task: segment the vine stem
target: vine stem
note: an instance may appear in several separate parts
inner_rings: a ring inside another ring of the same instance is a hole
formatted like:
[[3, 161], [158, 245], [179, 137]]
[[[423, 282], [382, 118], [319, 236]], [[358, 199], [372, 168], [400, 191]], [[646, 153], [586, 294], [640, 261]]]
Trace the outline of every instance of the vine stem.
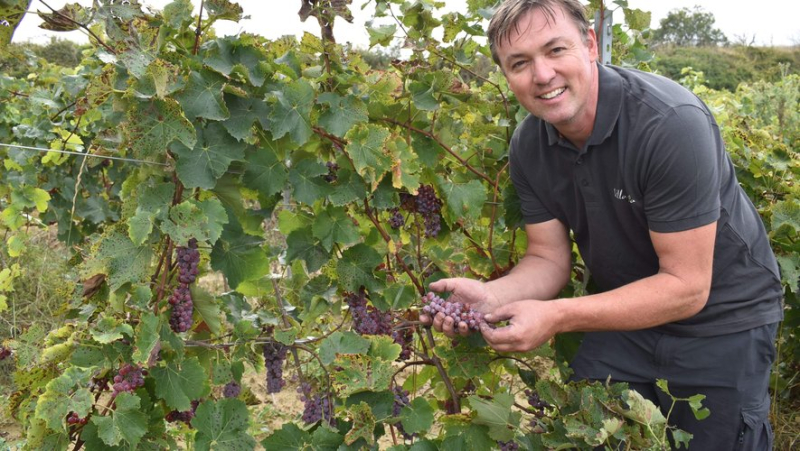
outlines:
[[[461, 410], [459, 396], [440, 360], [435, 354], [432, 349], [434, 346], [435, 342], [430, 326], [424, 328], [426, 333], [427, 339], [431, 342], [430, 359], [431, 361], [437, 369], [447, 389], [450, 394], [454, 404], [453, 408], [454, 412], [449, 413], [459, 413]], [[424, 338], [423, 341], [422, 339], [424, 347]]]
[[197, 27], [195, 31], [195, 41], [193, 51], [193, 55], [197, 55], [199, 48], [200, 40], [202, 32], [202, 17], [204, 6], [204, 0], [201, 0], [200, 5], [198, 16], [198, 20]]
[[457, 154], [453, 149], [448, 146], [435, 134], [425, 130], [420, 129], [409, 124], [401, 122], [391, 118], [381, 118], [381, 120], [407, 129], [423, 135], [433, 140], [447, 152], [457, 160], [468, 170], [494, 187], [495, 180], [473, 167], [469, 162]]
[[98, 36], [86, 25], [76, 21], [73, 19], [61, 13], [50, 6], [43, 0], [39, 1], [46, 7], [51, 10], [52, 13], [63, 19], [65, 19], [72, 23], [76, 25], [80, 28], [84, 30], [102, 46], [108, 51], [116, 56], [117, 52], [107, 44]]

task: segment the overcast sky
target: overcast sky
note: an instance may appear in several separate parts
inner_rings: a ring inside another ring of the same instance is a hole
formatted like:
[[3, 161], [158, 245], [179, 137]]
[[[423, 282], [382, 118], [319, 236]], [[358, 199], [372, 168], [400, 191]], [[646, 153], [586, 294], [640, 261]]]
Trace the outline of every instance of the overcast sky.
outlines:
[[[698, 6], [713, 14], [716, 20], [715, 26], [723, 31], [730, 40], [735, 42], [741, 37], [746, 37], [748, 42], [754, 37], [756, 45], [769, 45], [784, 46], [800, 44], [800, 26], [794, 10], [790, 11], [790, 4], [795, 4], [795, 0], [628, 0], [629, 6], [652, 12], [652, 27], [657, 28], [660, 20], [673, 9]], [[218, 34], [233, 34], [243, 31], [259, 34], [272, 39], [288, 34], [302, 35], [306, 31], [319, 35], [319, 27], [313, 17], [305, 23], [301, 23], [297, 14], [301, 4], [300, 0], [232, 0], [242, 6], [245, 14], [252, 18], [236, 23], [225, 21], [218, 22], [217, 30]], [[367, 0], [353, 0], [352, 10], [355, 17], [354, 24], [349, 24], [338, 17], [333, 32], [339, 43], [350, 42], [360, 47], [367, 47], [370, 42], [363, 23], [371, 17], [374, 3]], [[54, 33], [37, 28], [41, 20], [34, 14], [28, 14], [14, 35], [14, 42], [30, 41], [44, 43], [53, 35], [86, 43], [86, 37], [80, 32]], [[91, 0], [46, 0], [50, 6], [57, 9], [68, 3], [92, 4]], [[465, 8], [465, 0], [444, 0], [445, 10], [452, 11]], [[160, 9], [171, 0], [142, 0], [144, 5]], [[33, 0], [31, 11], [48, 11], [39, 0]], [[198, 8], [201, 0], [191, 0]], [[363, 11], [360, 7], [366, 3], [370, 3]], [[606, 3], [613, 5], [612, 0]]]

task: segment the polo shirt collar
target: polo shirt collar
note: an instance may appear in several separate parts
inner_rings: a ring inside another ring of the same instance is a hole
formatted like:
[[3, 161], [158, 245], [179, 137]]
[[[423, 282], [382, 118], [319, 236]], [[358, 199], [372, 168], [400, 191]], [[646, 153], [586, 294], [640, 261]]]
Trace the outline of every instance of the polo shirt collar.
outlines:
[[[623, 81], [620, 75], [613, 70], [608, 68], [601, 64], [597, 63], [599, 84], [599, 95], [594, 127], [592, 133], [587, 142], [588, 145], [596, 145], [600, 144], [608, 138], [612, 133], [617, 122], [622, 107], [623, 89]], [[549, 145], [553, 146], [559, 142], [560, 134], [552, 124], [544, 122], [548, 138]]]

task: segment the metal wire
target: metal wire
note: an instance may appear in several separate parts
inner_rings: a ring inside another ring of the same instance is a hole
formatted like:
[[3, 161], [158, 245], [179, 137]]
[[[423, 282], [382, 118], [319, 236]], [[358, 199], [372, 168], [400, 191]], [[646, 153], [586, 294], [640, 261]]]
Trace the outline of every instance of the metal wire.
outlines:
[[0, 143], [0, 147], [17, 148], [25, 150], [30, 150], [42, 152], [53, 152], [72, 155], [105, 159], [122, 161], [131, 163], [155, 165], [167, 167], [169, 165], [165, 163], [127, 158], [104, 155], [100, 155], [63, 150], [54, 149], [50, 149], [28, 146], [14, 144]]

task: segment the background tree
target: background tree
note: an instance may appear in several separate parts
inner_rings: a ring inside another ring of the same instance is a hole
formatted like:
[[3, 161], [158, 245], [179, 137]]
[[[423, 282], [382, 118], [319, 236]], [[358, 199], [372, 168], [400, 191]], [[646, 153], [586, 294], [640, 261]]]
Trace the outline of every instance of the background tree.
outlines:
[[726, 45], [729, 41], [722, 31], [714, 27], [715, 19], [713, 14], [705, 11], [696, 5], [693, 10], [686, 8], [672, 10], [665, 18], [660, 21], [660, 27], [653, 32], [653, 42], [657, 44], [671, 44], [681, 47], [689, 47]]

